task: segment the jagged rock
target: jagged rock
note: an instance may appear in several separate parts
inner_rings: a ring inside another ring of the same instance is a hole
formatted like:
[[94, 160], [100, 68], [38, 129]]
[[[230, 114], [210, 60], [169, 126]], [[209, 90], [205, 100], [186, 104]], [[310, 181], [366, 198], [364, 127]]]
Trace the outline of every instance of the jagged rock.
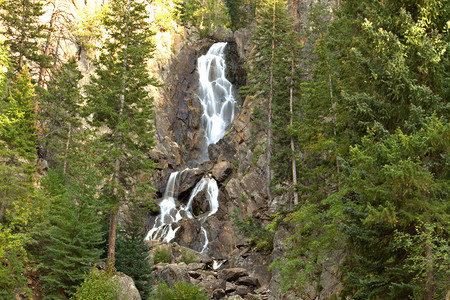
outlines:
[[233, 295], [231, 296], [230, 296], [226, 299], [229, 300], [243, 300], [241, 296], [237, 295]]
[[141, 300], [141, 297], [138, 290], [135, 285], [133, 279], [125, 274], [120, 272], [118, 272], [113, 278], [113, 280], [117, 282], [119, 286], [119, 293], [118, 300]]
[[207, 194], [206, 187], [205, 189], [199, 192], [192, 202], [192, 210], [194, 214], [194, 215], [198, 216], [205, 213], [209, 212], [211, 210], [209, 202], [207, 198]]
[[247, 293], [246, 298], [248, 300], [263, 300], [263, 299], [261, 295], [251, 294], [252, 293], [248, 294]]
[[228, 41], [232, 39], [233, 37], [233, 33], [231, 30], [231, 29], [219, 26], [215, 26], [209, 33], [209, 35], [213, 38], [218, 41]]
[[237, 286], [235, 293], [238, 295], [243, 296], [248, 295], [246, 294], [250, 293], [250, 289], [246, 286]]
[[180, 183], [178, 192], [179, 192], [181, 198], [183, 193], [190, 192], [198, 182], [205, 174], [206, 171], [202, 169], [197, 168], [195, 169], [187, 169], [182, 172], [179, 176]]
[[222, 279], [218, 279], [212, 276], [210, 276], [205, 280], [201, 281], [200, 284], [208, 293], [208, 294], [213, 295], [213, 292], [218, 289], [226, 290], [226, 281]]
[[252, 32], [251, 28], [240, 28], [234, 33], [234, 37], [237, 45], [238, 52], [241, 58], [245, 58], [249, 57], [252, 45], [251, 41], [252, 39]]
[[251, 287], [259, 287], [260, 284], [259, 283], [258, 279], [253, 277], [247, 276], [242, 276], [244, 277], [240, 277], [237, 281], [237, 284], [243, 285]]
[[216, 180], [218, 182], [224, 182], [233, 171], [234, 167], [232, 163], [226, 161], [222, 161], [222, 162], [217, 163], [214, 167], [212, 171], [212, 175]]
[[221, 270], [218, 274], [218, 278], [223, 279], [227, 281], [234, 281], [239, 280], [237, 279], [244, 276], [248, 276], [248, 272], [246, 269], [242, 268], [231, 268], [229, 269], [225, 269]]
[[212, 295], [212, 299], [217, 300], [223, 299], [226, 295], [226, 292], [222, 289], [218, 289], [214, 291]]
[[187, 265], [188, 270], [190, 271], [205, 270], [206, 268], [206, 264], [204, 263], [191, 263]]
[[160, 279], [164, 281], [167, 285], [172, 286], [174, 283], [182, 281], [190, 283], [190, 278], [189, 274], [187, 270], [187, 265], [184, 263], [180, 263], [178, 264], [158, 264], [154, 267], [153, 274], [156, 279]]
[[236, 285], [232, 283], [227, 281], [226, 284], [226, 290], [225, 288], [226, 293], [229, 293], [227, 294], [234, 292], [236, 289]]

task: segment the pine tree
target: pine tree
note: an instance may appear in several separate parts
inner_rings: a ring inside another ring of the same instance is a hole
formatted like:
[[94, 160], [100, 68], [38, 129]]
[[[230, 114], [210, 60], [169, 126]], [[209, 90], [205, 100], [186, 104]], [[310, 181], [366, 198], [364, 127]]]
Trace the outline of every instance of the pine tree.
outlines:
[[70, 157], [70, 159], [77, 159], [78, 165], [72, 164], [69, 171], [70, 176], [64, 174], [61, 169], [57, 171], [51, 170], [47, 175], [44, 186], [52, 200], [49, 213], [49, 224], [40, 240], [45, 246], [40, 257], [44, 295], [48, 298], [57, 299], [63, 299], [74, 294], [78, 285], [82, 283], [85, 275], [95, 263], [99, 262], [103, 250], [101, 246], [104, 237], [103, 226], [103, 216], [98, 213], [105, 208], [97, 196], [98, 187], [101, 183], [101, 178], [96, 170], [91, 167], [93, 155], [85, 152]]
[[[285, 113], [289, 111], [290, 88], [292, 87], [290, 78], [294, 76], [295, 71], [291, 71], [293, 63], [295, 70], [296, 40], [291, 20], [287, 12], [286, 3], [283, 1], [273, 0], [262, 3], [260, 14], [257, 19], [257, 24], [252, 41], [255, 47], [253, 55], [249, 58], [248, 79], [248, 85], [242, 89], [246, 96], [250, 96], [256, 100], [268, 100], [268, 104], [263, 108], [267, 109], [267, 142], [266, 153], [268, 162], [266, 171], [267, 181], [267, 192], [270, 200], [271, 198], [271, 171], [274, 134], [272, 132], [276, 125], [277, 131], [277, 141], [280, 145], [283, 139], [287, 139], [287, 145], [291, 145], [289, 137], [283, 136], [282, 132], [287, 130], [289, 123], [282, 123], [286, 120], [290, 120], [290, 114]], [[275, 124], [273, 124], [273, 110], [276, 110]], [[288, 54], [289, 59], [285, 59], [286, 54]], [[288, 150], [290, 156], [292, 150]]]
[[6, 0], [1, 2], [0, 20], [2, 21], [4, 30], [1, 32], [6, 38], [5, 45], [9, 46], [9, 50], [13, 58], [13, 63], [18, 70], [22, 69], [27, 61], [35, 63], [41, 66], [48, 66], [50, 60], [49, 56], [43, 54], [38, 41], [47, 37], [47, 27], [39, 22], [39, 18], [44, 14], [43, 5], [39, 0]]
[[156, 80], [149, 78], [146, 68], [146, 62], [151, 56], [154, 47], [150, 40], [152, 34], [146, 19], [145, 4], [136, 0], [118, 0], [111, 3], [111, 9], [104, 19], [104, 25], [108, 35], [97, 63], [96, 76], [91, 77], [91, 84], [86, 87], [87, 95], [86, 111], [93, 116], [90, 125], [99, 129], [98, 138], [101, 148], [96, 149], [103, 160], [99, 166], [105, 178], [109, 178], [104, 187], [104, 194], [111, 202], [108, 250], [108, 261], [113, 266], [115, 261], [115, 245], [118, 209], [121, 204], [127, 201], [143, 199], [137, 195], [141, 190], [139, 185], [144, 185], [146, 191], [150, 189], [148, 184], [139, 175], [149, 173], [152, 169], [152, 163], [147, 154], [154, 144], [154, 137], [153, 124], [154, 115], [151, 98], [145, 88], [150, 85], [157, 85]]
[[40, 138], [40, 144], [45, 151], [45, 155], [50, 167], [63, 166], [63, 173], [67, 168], [67, 156], [72, 143], [74, 136], [77, 132], [77, 128], [81, 128], [81, 108], [82, 98], [80, 90], [79, 83], [82, 77], [74, 58], [71, 59], [52, 74], [54, 79], [47, 84], [47, 90], [43, 92], [40, 117], [44, 130]]
[[[11, 83], [6, 76], [2, 78], [6, 83], [6, 92], [0, 99], [0, 241], [0, 298], [5, 299], [13, 299], [18, 292], [28, 295], [29, 291], [24, 273], [28, 270], [29, 262], [29, 255], [26, 247], [30, 241], [30, 231], [39, 220], [45, 201], [39, 197], [34, 185], [35, 182], [33, 176], [36, 170], [34, 162], [35, 158], [36, 141], [34, 131], [35, 116], [33, 103], [34, 93], [34, 88], [29, 77], [28, 68], [24, 67], [15, 79]], [[8, 60], [1, 60], [7, 64]]]
[[138, 220], [143, 220], [143, 213], [137, 208], [135, 208], [128, 217], [129, 220], [119, 234], [117, 242], [116, 261], [116, 269], [126, 274], [132, 278], [143, 299], [149, 299], [151, 289], [150, 278], [151, 280], [152, 267], [150, 263], [148, 251], [150, 247], [144, 240], [145, 237], [144, 226], [143, 222]]

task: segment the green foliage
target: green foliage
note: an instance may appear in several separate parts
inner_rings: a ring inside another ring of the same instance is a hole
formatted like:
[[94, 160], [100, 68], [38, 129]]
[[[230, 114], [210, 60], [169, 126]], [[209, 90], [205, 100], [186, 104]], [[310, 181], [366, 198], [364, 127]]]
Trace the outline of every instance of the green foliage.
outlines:
[[116, 300], [119, 294], [119, 287], [118, 282], [113, 280], [114, 272], [110, 270], [113, 268], [108, 268], [108, 270], [99, 270], [95, 268], [88, 273], [86, 275], [82, 284], [79, 286], [74, 295], [71, 299], [76, 300]]
[[[52, 170], [48, 172], [48, 178], [43, 180], [43, 187], [49, 192], [48, 197], [52, 199], [49, 210], [49, 223], [39, 239], [40, 245], [45, 245], [41, 251], [40, 256], [43, 286], [43, 291], [47, 297], [64, 299], [65, 295], [70, 296], [74, 294], [78, 285], [82, 283], [85, 274], [94, 264], [98, 262], [103, 251], [101, 245], [104, 239], [104, 234], [102, 225], [105, 217], [97, 213], [105, 208], [97, 197], [98, 187], [101, 183], [101, 179], [95, 169], [90, 169], [89, 163], [89, 156], [84, 153], [82, 160], [78, 155], [79, 163], [76, 167], [69, 168], [70, 176]], [[72, 155], [71, 159], [76, 160]]]
[[222, 0], [196, 0], [192, 1], [185, 1], [178, 6], [181, 21], [185, 24], [191, 23], [199, 29], [202, 33], [208, 34], [212, 30], [217, 27], [226, 27], [230, 24], [230, 20], [227, 7]]
[[172, 254], [171, 249], [167, 249], [159, 248], [160, 249], [156, 249], [154, 253], [153, 262], [154, 264], [163, 263], [171, 263], [173, 258]]
[[155, 300], [209, 300], [210, 297], [205, 290], [198, 286], [184, 282], [176, 282], [172, 287], [161, 281], [157, 283], [157, 287], [153, 295], [150, 299]]
[[23, 276], [23, 272], [27, 270], [26, 265], [28, 261], [28, 254], [25, 248], [25, 241], [26, 235], [15, 233], [11, 228], [5, 227], [0, 223], [0, 242], [1, 240], [0, 249], [0, 297], [3, 299], [15, 299], [15, 293], [19, 292], [25, 292], [25, 294], [29, 294], [30, 292], [27, 286], [26, 278]]
[[5, 0], [0, 3], [0, 19], [3, 24], [1, 32], [6, 38], [5, 45], [8, 46], [11, 54], [12, 62], [17, 70], [22, 69], [27, 61], [36, 63], [41, 66], [49, 66], [51, 58], [43, 54], [38, 42], [48, 36], [47, 30], [49, 29], [38, 20], [44, 14], [43, 3], [38, 0]]
[[182, 248], [181, 253], [181, 261], [187, 264], [195, 263], [198, 262], [198, 261], [195, 255], [191, 251], [187, 250], [184, 248]]
[[253, 249], [257, 251], [261, 251], [269, 253], [273, 250], [273, 243], [274, 233], [268, 229], [263, 226], [262, 222], [250, 216], [241, 218], [239, 212], [236, 208], [231, 216], [230, 216], [233, 222], [233, 226], [242, 234], [246, 237], [250, 239], [249, 243], [253, 246]]
[[76, 42], [78, 46], [89, 54], [93, 52], [97, 48], [101, 37], [102, 21], [105, 13], [108, 6], [104, 6], [100, 8], [94, 5], [90, 6], [86, 6], [79, 12], [79, 16], [71, 29], [71, 31], [76, 39]]
[[42, 92], [42, 99], [40, 105], [40, 118], [43, 130], [40, 142], [41, 147], [45, 149], [45, 157], [51, 167], [61, 166], [65, 165], [67, 168], [67, 159], [68, 153], [74, 144], [74, 140], [82, 125], [80, 113], [83, 99], [80, 91], [79, 82], [82, 78], [81, 73], [77, 68], [77, 64], [74, 57], [58, 69], [53, 71], [53, 80], [47, 82], [47, 89]]
[[87, 96], [85, 110], [85, 116], [90, 115], [89, 125], [96, 131], [97, 151], [101, 161], [95, 166], [101, 171], [103, 178], [108, 178], [103, 186], [103, 197], [110, 205], [110, 227], [108, 249], [108, 257], [110, 261], [114, 260], [115, 237], [116, 232], [118, 207], [120, 203], [133, 202], [146, 206], [154, 205], [151, 199], [152, 189], [148, 178], [140, 175], [150, 173], [153, 168], [153, 162], [148, 157], [148, 152], [154, 145], [154, 134], [153, 121], [154, 117], [153, 100], [150, 96], [147, 87], [151, 85], [157, 85], [156, 79], [150, 78], [146, 68], [148, 59], [152, 57], [154, 46], [151, 40], [152, 32], [147, 19], [145, 3], [135, 0], [116, 0], [111, 3], [110, 11], [104, 16], [103, 23], [108, 34], [101, 50], [100, 56], [96, 61], [96, 74], [90, 78], [90, 84], [85, 87]]
[[145, 236], [143, 222], [137, 221], [145, 219], [142, 212], [135, 208], [129, 216], [129, 220], [124, 227], [124, 230], [119, 233], [116, 248], [116, 269], [126, 274], [132, 278], [143, 299], [148, 299], [151, 290], [151, 286], [150, 282], [152, 269], [148, 254], [150, 247], [144, 240]]
[[[346, 217], [344, 229], [350, 244], [354, 247], [356, 254], [352, 259], [353, 266], [352, 271], [348, 273], [347, 281], [349, 288], [356, 289], [355, 298], [365, 298], [380, 295], [391, 298], [405, 297], [418, 293], [417, 287], [413, 287], [413, 277], [427, 284], [422, 293], [430, 293], [436, 287], [446, 283], [447, 271], [434, 267], [442, 258], [441, 251], [449, 246], [440, 243], [441, 240], [448, 240], [450, 230], [446, 213], [449, 191], [448, 164], [438, 163], [450, 148], [449, 123], [442, 119], [430, 118], [423, 129], [409, 136], [398, 130], [387, 139], [376, 141], [375, 131], [362, 139], [362, 144], [351, 148], [344, 184], [347, 190], [343, 198]], [[402, 236], [416, 240], [425, 239], [422, 245], [421, 258], [417, 257], [417, 246], [408, 247], [403, 244]], [[421, 259], [429, 264], [417, 263], [413, 269], [410, 263]], [[441, 290], [439, 298], [446, 292]]]

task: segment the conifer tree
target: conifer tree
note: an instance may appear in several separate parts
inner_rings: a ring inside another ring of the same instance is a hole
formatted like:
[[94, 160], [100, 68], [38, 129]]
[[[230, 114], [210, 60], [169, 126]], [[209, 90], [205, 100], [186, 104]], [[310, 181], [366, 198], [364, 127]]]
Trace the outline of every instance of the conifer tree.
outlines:
[[[268, 164], [266, 172], [268, 189], [267, 192], [271, 200], [271, 193], [270, 189], [271, 183], [273, 140], [274, 136], [273, 111], [275, 108], [277, 115], [275, 119], [277, 131], [277, 142], [281, 144], [282, 136], [281, 132], [287, 130], [289, 123], [282, 123], [286, 120], [291, 120], [288, 112], [287, 116], [285, 111], [289, 112], [291, 80], [295, 73], [292, 69], [292, 63], [295, 70], [296, 40], [291, 20], [288, 14], [285, 1], [277, 0], [262, 2], [260, 14], [257, 19], [257, 26], [253, 36], [254, 52], [249, 60], [248, 77], [248, 84], [243, 90], [244, 94], [255, 99], [261, 99], [268, 100], [267, 106], [263, 107], [267, 110], [267, 145], [266, 152]], [[288, 145], [290, 142], [289, 137], [284, 136]], [[290, 59], [284, 59], [287, 54]], [[283, 148], [278, 149], [281, 153]]]
[[3, 24], [2, 34], [6, 37], [5, 45], [9, 46], [9, 50], [12, 54], [14, 67], [18, 70], [22, 69], [27, 61], [35, 63], [41, 66], [48, 66], [50, 57], [44, 54], [39, 45], [40, 40], [47, 37], [47, 27], [39, 22], [39, 18], [44, 14], [43, 5], [40, 0], [6, 0], [1, 2], [0, 20]]
[[86, 111], [92, 118], [90, 125], [103, 131], [98, 131], [98, 140], [102, 147], [96, 150], [103, 159], [99, 167], [102, 171], [103, 177], [108, 178], [103, 190], [104, 196], [110, 200], [110, 223], [108, 247], [108, 261], [113, 266], [115, 261], [115, 246], [117, 222], [117, 215], [119, 207], [123, 202], [142, 199], [138, 195], [141, 185], [145, 186], [145, 190], [150, 190], [150, 186], [138, 175], [150, 172], [153, 164], [146, 154], [154, 145], [153, 121], [154, 115], [151, 98], [145, 88], [150, 85], [157, 85], [156, 80], [149, 77], [146, 68], [146, 62], [151, 57], [154, 47], [150, 39], [152, 34], [146, 19], [145, 3], [137, 0], [118, 0], [111, 3], [111, 9], [104, 19], [104, 25], [108, 35], [96, 64], [97, 68], [95, 76], [91, 77], [91, 83], [86, 87], [87, 97]]
[[[103, 250], [101, 246], [104, 237], [103, 226], [103, 216], [98, 213], [105, 208], [98, 196], [98, 187], [102, 181], [97, 170], [91, 166], [96, 158], [95, 154], [84, 151], [79, 153], [72, 153], [68, 158], [79, 163], [72, 164], [68, 171], [69, 175], [64, 174], [61, 167], [58, 171], [50, 170], [43, 184], [51, 200], [49, 211], [49, 223], [39, 242], [46, 244], [40, 257], [44, 293], [48, 298], [57, 299], [66, 299], [74, 294], [78, 285], [82, 283], [85, 275], [95, 263], [99, 262]], [[78, 145], [77, 149], [86, 148], [86, 145]]]
[[76, 60], [73, 58], [53, 73], [53, 80], [47, 83], [47, 90], [43, 92], [40, 117], [44, 130], [43, 134], [40, 138], [40, 144], [46, 153], [45, 157], [49, 163], [49, 167], [63, 166], [63, 173], [67, 168], [67, 156], [77, 130], [81, 125], [80, 109], [82, 98], [80, 91], [79, 82], [82, 78], [81, 73], [77, 68]]
[[129, 221], [125, 225], [118, 235], [116, 257], [116, 266], [117, 270], [122, 272], [133, 278], [137, 288], [139, 290], [142, 299], [149, 299], [151, 289], [150, 278], [151, 280], [152, 267], [150, 263], [149, 250], [149, 246], [144, 239], [145, 238], [144, 225], [142, 221], [144, 218], [143, 211], [136, 207], [128, 216]]

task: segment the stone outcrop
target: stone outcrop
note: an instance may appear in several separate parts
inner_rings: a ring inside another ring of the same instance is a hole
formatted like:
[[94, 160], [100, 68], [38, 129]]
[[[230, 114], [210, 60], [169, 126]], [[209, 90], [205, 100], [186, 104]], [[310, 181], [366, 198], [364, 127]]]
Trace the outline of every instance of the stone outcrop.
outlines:
[[123, 274], [125, 273], [118, 272], [113, 278], [113, 280], [117, 282], [119, 286], [119, 293], [118, 300], [141, 300], [141, 297], [138, 290], [135, 285], [133, 279], [127, 275]]
[[247, 270], [243, 268], [230, 268], [229, 262], [225, 261], [218, 269], [213, 269], [214, 265], [214, 260], [206, 256], [191, 249], [181, 246], [176, 243], [168, 244], [153, 242], [152, 249], [149, 256], [153, 256], [155, 251], [166, 250], [170, 248], [170, 252], [173, 256], [173, 263], [158, 263], [153, 266], [154, 283], [161, 279], [167, 284], [171, 286], [176, 282], [182, 281], [198, 285], [205, 289], [212, 299], [243, 299], [234, 296], [244, 297], [244, 299], [267, 299], [265, 290], [260, 288], [261, 287], [258, 279], [249, 274]]

